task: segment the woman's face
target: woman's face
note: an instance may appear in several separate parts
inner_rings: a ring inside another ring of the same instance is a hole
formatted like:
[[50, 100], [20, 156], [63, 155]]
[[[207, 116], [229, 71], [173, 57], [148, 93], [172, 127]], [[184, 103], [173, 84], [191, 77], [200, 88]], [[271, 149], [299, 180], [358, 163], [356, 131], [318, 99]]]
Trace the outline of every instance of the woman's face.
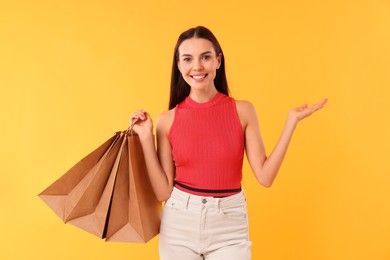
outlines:
[[193, 88], [200, 89], [204, 89], [214, 87], [214, 79], [216, 75], [216, 71], [219, 67], [221, 63], [222, 56], [221, 52], [217, 55], [214, 48], [212, 43], [208, 40], [201, 38], [191, 38], [182, 42], [178, 49], [179, 53], [178, 68], [182, 75], [185, 81]]

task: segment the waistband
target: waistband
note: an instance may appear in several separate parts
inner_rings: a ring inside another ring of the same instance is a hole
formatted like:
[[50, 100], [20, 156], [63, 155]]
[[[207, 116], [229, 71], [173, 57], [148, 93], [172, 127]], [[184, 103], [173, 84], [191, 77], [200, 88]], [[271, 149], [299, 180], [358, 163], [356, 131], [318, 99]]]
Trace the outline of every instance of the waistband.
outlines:
[[241, 203], [245, 203], [246, 201], [244, 190], [242, 190], [238, 193], [234, 195], [222, 198], [217, 198], [209, 196], [200, 196], [188, 193], [179, 189], [174, 187], [171, 194], [171, 198], [178, 200], [187, 205], [191, 205], [196, 206], [206, 205], [209, 207], [227, 207], [230, 205], [236, 205]]
[[221, 198], [231, 196], [241, 192], [242, 188], [241, 187], [233, 189], [202, 189], [188, 186], [179, 182], [175, 181], [175, 187], [183, 191], [190, 193], [194, 195], [206, 196], [210, 196], [218, 198]]

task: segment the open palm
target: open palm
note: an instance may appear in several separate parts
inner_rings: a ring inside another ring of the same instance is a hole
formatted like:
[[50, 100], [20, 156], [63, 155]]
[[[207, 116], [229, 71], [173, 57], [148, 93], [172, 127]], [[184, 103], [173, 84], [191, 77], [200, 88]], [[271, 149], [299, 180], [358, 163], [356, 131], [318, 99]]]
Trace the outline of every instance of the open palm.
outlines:
[[317, 103], [312, 105], [313, 106], [307, 106], [309, 105], [305, 104], [301, 106], [290, 110], [289, 113], [289, 118], [290, 118], [297, 121], [297, 122], [309, 116], [320, 109], [324, 107], [328, 100], [327, 99], [323, 99], [323, 100]]

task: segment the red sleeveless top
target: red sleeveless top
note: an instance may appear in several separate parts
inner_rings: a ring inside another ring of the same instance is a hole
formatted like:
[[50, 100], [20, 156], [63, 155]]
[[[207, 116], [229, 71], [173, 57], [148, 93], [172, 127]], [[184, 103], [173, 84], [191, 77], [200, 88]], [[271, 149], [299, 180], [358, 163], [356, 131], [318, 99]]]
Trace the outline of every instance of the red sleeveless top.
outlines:
[[175, 107], [175, 116], [169, 134], [169, 138], [172, 149], [172, 153], [176, 169], [175, 184], [177, 188], [196, 195], [209, 196], [229, 196], [237, 193], [241, 190], [242, 170], [244, 151], [244, 136], [238, 115], [236, 109], [235, 100], [228, 96], [218, 92], [212, 99], [204, 103], [198, 103], [188, 97]]

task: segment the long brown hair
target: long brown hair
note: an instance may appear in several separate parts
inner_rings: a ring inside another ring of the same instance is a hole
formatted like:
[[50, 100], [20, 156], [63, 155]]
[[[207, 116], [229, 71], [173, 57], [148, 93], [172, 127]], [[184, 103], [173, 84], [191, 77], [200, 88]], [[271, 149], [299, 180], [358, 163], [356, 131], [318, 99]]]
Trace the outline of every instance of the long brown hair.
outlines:
[[226, 77], [224, 55], [221, 47], [219, 43], [216, 38], [210, 30], [202, 26], [197, 26], [197, 27], [189, 29], [181, 34], [179, 37], [175, 47], [174, 52], [172, 67], [171, 81], [170, 92], [169, 109], [171, 109], [181, 102], [189, 95], [190, 91], [190, 86], [186, 83], [181, 74], [178, 68], [177, 63], [179, 59], [179, 52], [178, 50], [183, 41], [192, 38], [200, 38], [208, 40], [212, 43], [216, 53], [216, 55], [222, 54], [221, 64], [219, 68], [216, 72], [216, 76], [214, 80], [214, 83], [218, 91], [226, 95], [229, 95], [229, 91]]

